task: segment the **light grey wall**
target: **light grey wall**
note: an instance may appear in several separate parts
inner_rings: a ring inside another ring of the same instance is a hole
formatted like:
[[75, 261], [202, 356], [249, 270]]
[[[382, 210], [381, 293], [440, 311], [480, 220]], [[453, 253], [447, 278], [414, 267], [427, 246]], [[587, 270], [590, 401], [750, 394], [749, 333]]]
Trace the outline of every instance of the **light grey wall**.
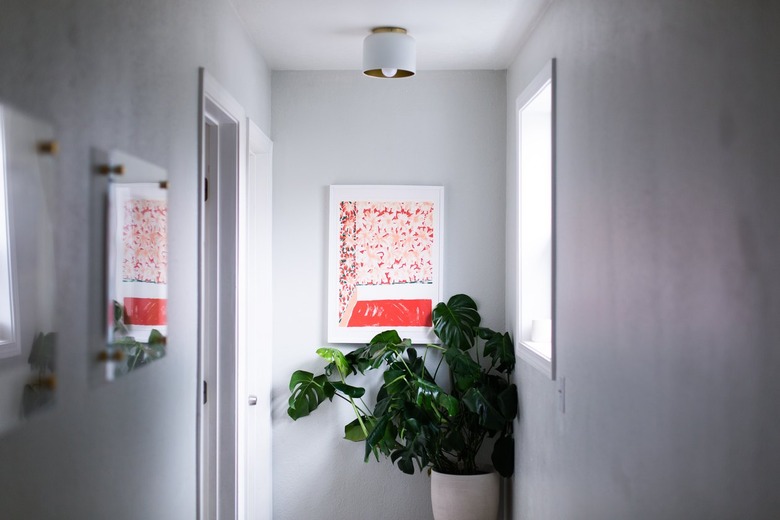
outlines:
[[[566, 413], [557, 412], [555, 384], [524, 364], [518, 372], [522, 408], [514, 485], [514, 518], [552, 520], [603, 519], [780, 518], [780, 444], [778, 440], [780, 389], [780, 174], [778, 83], [780, 79], [780, 6], [767, 1], [556, 1], [508, 71], [507, 104], [511, 108], [522, 89], [550, 57], [558, 58], [557, 208], [557, 343], [560, 375], [566, 378]], [[511, 218], [516, 208], [514, 171], [515, 113], [508, 110], [508, 198]], [[507, 290], [507, 320], [514, 316], [514, 290]], [[514, 226], [508, 226], [508, 251], [513, 251]]]
[[[0, 100], [53, 123], [63, 149], [58, 159], [59, 189], [57, 264], [61, 293], [58, 307], [61, 336], [58, 369], [58, 408], [0, 439], [0, 514], [3, 518], [156, 519], [191, 519], [195, 517], [196, 334], [197, 148], [198, 67], [204, 66], [242, 105], [264, 131], [270, 133], [270, 73], [227, 0], [200, 2], [176, 0], [41, 2], [2, 0], [0, 15]], [[113, 384], [96, 387], [89, 385], [86, 334], [89, 315], [103, 310], [87, 308], [87, 273], [100, 267], [100, 260], [88, 257], [90, 148], [120, 149], [168, 169], [170, 181], [170, 217], [169, 354], [164, 359]]]
[[356, 72], [273, 72], [274, 167], [274, 375], [273, 382], [274, 450], [274, 516], [275, 520], [335, 517], [346, 519], [423, 519], [431, 516], [428, 476], [406, 476], [387, 461], [362, 463], [363, 446], [343, 440], [343, 425], [350, 421], [350, 410], [340, 406], [327, 407], [295, 423], [286, 415], [289, 375], [296, 369], [316, 370], [322, 366], [314, 350], [326, 344], [327, 228], [328, 186], [332, 184], [396, 184], [441, 185], [445, 187], [444, 295], [466, 292], [476, 299], [489, 326], [504, 327], [504, 256], [505, 72], [426, 72], [410, 79], [387, 81], [365, 78]]

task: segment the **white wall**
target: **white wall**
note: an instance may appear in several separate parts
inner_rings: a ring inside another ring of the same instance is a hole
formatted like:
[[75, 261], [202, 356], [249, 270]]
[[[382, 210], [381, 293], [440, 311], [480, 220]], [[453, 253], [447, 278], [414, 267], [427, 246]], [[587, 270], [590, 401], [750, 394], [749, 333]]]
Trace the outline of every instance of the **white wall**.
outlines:
[[[0, 514], [3, 518], [158, 519], [191, 519], [195, 517], [196, 308], [196, 258], [198, 66], [204, 66], [237, 99], [266, 133], [270, 133], [270, 72], [227, 1], [193, 2], [178, 0], [47, 2], [3, 0], [0, 19], [0, 100], [52, 123], [60, 140], [56, 259], [61, 292], [58, 308], [60, 323], [58, 407], [0, 439]], [[167, 169], [170, 177], [170, 255], [169, 354], [164, 359], [113, 384], [95, 387], [87, 384], [89, 359], [85, 340], [89, 315], [103, 310], [87, 308], [88, 273], [100, 267], [100, 260], [88, 256], [90, 147], [123, 150]]]
[[363, 445], [343, 440], [343, 425], [350, 421], [350, 411], [340, 406], [326, 407], [294, 423], [286, 414], [289, 376], [295, 369], [317, 370], [322, 366], [314, 350], [325, 344], [328, 185], [335, 184], [400, 184], [443, 185], [445, 189], [444, 292], [447, 297], [458, 292], [470, 293], [479, 303], [488, 326], [504, 327], [504, 243], [505, 72], [423, 72], [411, 79], [385, 81], [363, 77], [357, 72], [275, 72], [273, 76], [274, 166], [274, 362], [273, 395], [274, 437], [274, 519], [339, 518], [347, 519], [418, 519], [431, 518], [428, 475], [405, 476], [388, 461], [362, 463]]
[[[601, 519], [776, 518], [780, 516], [778, 419], [780, 352], [780, 149], [774, 141], [780, 133], [780, 105], [777, 97], [780, 9], [777, 3], [758, 1], [556, 1], [508, 71], [507, 104], [511, 108], [522, 89], [550, 57], [558, 58], [557, 209], [557, 342], [559, 374], [566, 378], [566, 413], [557, 412], [555, 384], [524, 364], [517, 375], [522, 397], [514, 491], [514, 518], [554, 520]], [[508, 189], [511, 217], [515, 210], [515, 114], [508, 110]], [[514, 290], [507, 290], [507, 317], [514, 316]], [[507, 254], [508, 282], [514, 283], [513, 254]], [[514, 250], [515, 229], [507, 226], [508, 252]]]

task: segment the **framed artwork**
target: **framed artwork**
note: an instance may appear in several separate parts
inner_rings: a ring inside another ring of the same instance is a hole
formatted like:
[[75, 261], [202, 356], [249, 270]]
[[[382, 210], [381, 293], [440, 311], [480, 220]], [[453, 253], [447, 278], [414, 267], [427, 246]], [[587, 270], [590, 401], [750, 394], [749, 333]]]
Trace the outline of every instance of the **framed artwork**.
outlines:
[[167, 221], [168, 213], [167, 190], [164, 183], [133, 183], [111, 182], [108, 189], [107, 294], [109, 315], [107, 324], [108, 342], [112, 348], [122, 350], [123, 356], [116, 361], [106, 364], [106, 379], [110, 380], [164, 356], [167, 331], [167, 298], [168, 252]]
[[442, 224], [443, 188], [435, 186], [376, 186], [332, 185], [330, 189], [328, 299], [328, 341], [332, 343], [368, 343], [378, 332], [394, 328], [402, 338], [409, 338], [416, 344], [436, 341], [432, 328], [432, 309], [442, 298]]

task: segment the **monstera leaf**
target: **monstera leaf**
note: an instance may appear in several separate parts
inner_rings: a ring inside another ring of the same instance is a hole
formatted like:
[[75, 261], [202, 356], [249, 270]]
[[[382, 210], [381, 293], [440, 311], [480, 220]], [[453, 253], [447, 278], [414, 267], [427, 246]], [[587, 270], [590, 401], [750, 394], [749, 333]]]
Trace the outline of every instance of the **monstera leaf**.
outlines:
[[444, 355], [445, 360], [449, 366], [453, 376], [453, 380], [456, 387], [459, 391], [464, 392], [473, 386], [479, 380], [481, 372], [481, 366], [475, 361], [472, 358], [467, 351], [452, 348], [446, 351]]
[[345, 378], [351, 371], [350, 364], [342, 352], [334, 348], [322, 347], [324, 348], [317, 349], [316, 353], [321, 357], [330, 362], [330, 366], [326, 367], [326, 371], [331, 372], [327, 369], [331, 366], [335, 366], [342, 378]]
[[301, 370], [298, 370], [292, 374], [289, 386], [292, 393], [288, 401], [288, 415], [294, 420], [308, 415], [314, 410], [327, 398], [332, 398], [334, 394], [335, 390], [329, 382], [324, 374], [315, 377], [312, 373]]
[[503, 435], [495, 442], [491, 457], [491, 462], [500, 475], [507, 478], [512, 476], [514, 469], [514, 441], [511, 435]]
[[430, 410], [436, 414], [439, 414], [438, 407], [444, 408], [449, 416], [453, 416], [457, 415], [459, 409], [458, 400], [448, 394], [440, 387], [433, 382], [422, 379], [418, 377], [416, 381], [417, 395], [417, 405], [425, 409]]
[[472, 412], [478, 415], [480, 425], [487, 430], [495, 432], [504, 431], [507, 420], [498, 408], [498, 403], [488, 395], [473, 387], [465, 393], [463, 400], [465, 406]]
[[510, 335], [507, 332], [502, 334], [485, 328], [480, 328], [478, 332], [481, 338], [487, 340], [484, 349], [484, 354], [492, 358], [492, 364], [498, 371], [506, 373], [511, 373], [515, 366], [514, 346]]
[[403, 352], [412, 346], [410, 339], [401, 339], [396, 330], [386, 330], [376, 335], [368, 345], [354, 350], [345, 355], [345, 359], [355, 371], [362, 373], [369, 369], [376, 369], [387, 363], [391, 363], [396, 359], [401, 356]]
[[368, 435], [373, 430], [377, 423], [376, 419], [374, 417], [361, 414], [360, 419], [357, 418], [345, 426], [345, 439], [355, 442], [365, 441]]
[[462, 293], [451, 297], [447, 303], [441, 302], [433, 309], [433, 321], [435, 335], [449, 348], [456, 348], [462, 350], [467, 350], [474, 346], [476, 330], [481, 320], [476, 304], [472, 298]]

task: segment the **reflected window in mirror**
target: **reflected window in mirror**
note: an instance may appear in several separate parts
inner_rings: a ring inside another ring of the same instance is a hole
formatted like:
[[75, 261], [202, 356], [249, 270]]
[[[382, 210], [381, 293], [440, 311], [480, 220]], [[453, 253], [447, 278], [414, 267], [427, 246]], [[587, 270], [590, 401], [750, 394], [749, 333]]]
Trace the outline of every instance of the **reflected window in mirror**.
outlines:
[[56, 194], [54, 154], [57, 148], [51, 126], [0, 103], [0, 432], [10, 430], [28, 417], [54, 405], [55, 389], [56, 329], [55, 306], [58, 301], [54, 243], [55, 231], [53, 218]]
[[5, 153], [5, 142], [2, 122], [4, 117], [0, 107], [0, 359], [15, 356], [21, 354], [21, 348], [16, 336], [19, 327], [17, 322], [18, 312], [18, 294], [15, 257], [13, 228], [9, 224], [10, 216], [9, 207]]

